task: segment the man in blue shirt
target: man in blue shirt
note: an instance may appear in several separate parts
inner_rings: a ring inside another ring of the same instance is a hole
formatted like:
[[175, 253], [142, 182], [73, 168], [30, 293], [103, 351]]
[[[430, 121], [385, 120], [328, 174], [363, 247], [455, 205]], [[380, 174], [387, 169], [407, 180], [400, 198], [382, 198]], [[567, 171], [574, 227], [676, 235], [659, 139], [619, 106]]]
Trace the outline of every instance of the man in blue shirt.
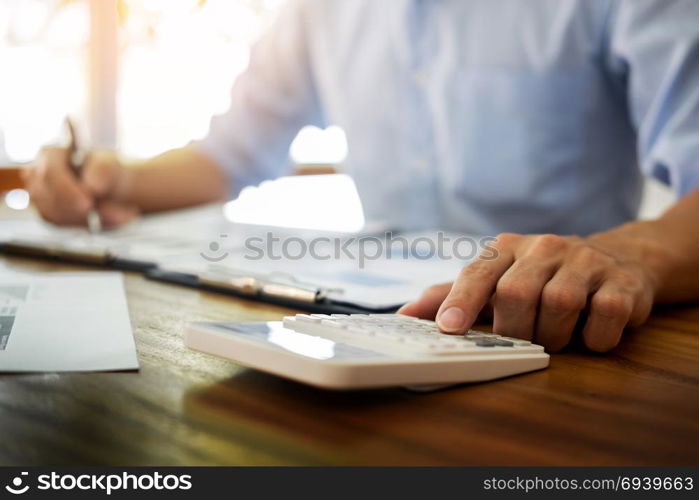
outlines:
[[[444, 332], [462, 333], [489, 302], [493, 306], [495, 332], [534, 339], [554, 351], [566, 345], [583, 309], [589, 311], [583, 337], [589, 348], [604, 352], [617, 344], [624, 326], [645, 320], [654, 301], [694, 300], [699, 297], [699, 188], [699, 2], [692, 0], [302, 0], [289, 4], [274, 27], [255, 47], [247, 70], [233, 86], [229, 111], [213, 119], [208, 138], [148, 161], [138, 168], [123, 168], [113, 155], [94, 154], [80, 184], [67, 171], [65, 150], [46, 150], [26, 179], [41, 214], [60, 224], [83, 223], [86, 211], [96, 203], [105, 222], [118, 225], [138, 212], [166, 209], [235, 196], [241, 188], [286, 173], [289, 144], [302, 125], [338, 124], [346, 131], [350, 151], [346, 167], [358, 185], [367, 218], [380, 219], [399, 229], [437, 227], [479, 234], [503, 233], [494, 244], [500, 258], [482, 259], [465, 268], [455, 283], [430, 289], [422, 299], [403, 308], [404, 313], [435, 318]], [[651, 175], [673, 186], [681, 201], [658, 221], [635, 222], [644, 175]]]

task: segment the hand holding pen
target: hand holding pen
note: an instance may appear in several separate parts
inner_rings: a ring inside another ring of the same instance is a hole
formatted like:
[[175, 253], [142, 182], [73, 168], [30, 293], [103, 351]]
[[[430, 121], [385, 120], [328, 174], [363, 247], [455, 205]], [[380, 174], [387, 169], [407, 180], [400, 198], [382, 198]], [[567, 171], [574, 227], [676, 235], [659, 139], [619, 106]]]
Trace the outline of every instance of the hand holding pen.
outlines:
[[128, 202], [126, 194], [129, 183], [127, 169], [122, 166], [114, 153], [106, 151], [90, 151], [89, 156], [80, 146], [74, 125], [67, 119], [66, 124], [69, 135], [69, 143], [67, 147], [48, 147], [43, 149], [31, 166], [23, 170], [23, 177], [32, 202], [44, 219], [58, 225], [87, 226], [91, 233], [96, 233], [105, 228], [120, 226], [137, 216], [138, 212], [135, 206]]

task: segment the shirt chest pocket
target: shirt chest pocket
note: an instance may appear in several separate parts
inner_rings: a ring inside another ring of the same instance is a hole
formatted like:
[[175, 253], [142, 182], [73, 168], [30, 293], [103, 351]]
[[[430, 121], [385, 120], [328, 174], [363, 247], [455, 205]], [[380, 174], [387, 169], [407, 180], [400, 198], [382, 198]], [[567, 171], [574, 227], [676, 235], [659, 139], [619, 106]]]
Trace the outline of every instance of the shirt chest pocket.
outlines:
[[515, 202], [534, 196], [552, 205], [565, 199], [575, 187], [585, 146], [586, 103], [590, 102], [590, 80], [589, 69], [557, 69], [545, 70], [485, 70], [477, 69], [460, 72], [454, 80], [450, 94], [453, 102], [458, 103], [451, 114], [450, 135], [460, 154], [450, 166], [449, 178], [457, 196], [475, 198], [484, 196], [508, 199]]

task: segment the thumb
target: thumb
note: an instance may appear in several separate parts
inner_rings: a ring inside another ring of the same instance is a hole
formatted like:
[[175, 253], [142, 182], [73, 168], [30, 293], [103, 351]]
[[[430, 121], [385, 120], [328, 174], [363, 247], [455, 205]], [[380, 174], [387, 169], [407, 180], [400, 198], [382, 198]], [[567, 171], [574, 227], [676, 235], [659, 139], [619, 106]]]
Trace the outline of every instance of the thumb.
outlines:
[[84, 170], [82, 174], [82, 181], [90, 193], [99, 198], [109, 198], [117, 185], [121, 172], [121, 166], [114, 154], [110, 152], [93, 152], [89, 156], [86, 162]]
[[418, 300], [408, 303], [399, 309], [398, 313], [425, 319], [434, 319], [439, 308], [444, 300], [448, 295], [452, 287], [452, 283], [445, 283], [434, 285], [426, 289]]

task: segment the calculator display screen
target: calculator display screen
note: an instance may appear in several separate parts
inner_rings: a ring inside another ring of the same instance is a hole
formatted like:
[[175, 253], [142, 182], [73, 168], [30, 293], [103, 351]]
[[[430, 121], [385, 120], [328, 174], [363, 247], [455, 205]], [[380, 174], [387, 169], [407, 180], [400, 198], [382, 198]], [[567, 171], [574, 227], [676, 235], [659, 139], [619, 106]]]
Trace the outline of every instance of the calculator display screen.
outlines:
[[248, 323], [216, 323], [216, 327], [229, 333], [238, 336], [272, 345], [278, 348], [306, 357], [321, 360], [359, 358], [386, 358], [386, 355], [372, 351], [336, 342], [326, 338], [298, 332], [285, 328], [281, 322], [252, 322]]

